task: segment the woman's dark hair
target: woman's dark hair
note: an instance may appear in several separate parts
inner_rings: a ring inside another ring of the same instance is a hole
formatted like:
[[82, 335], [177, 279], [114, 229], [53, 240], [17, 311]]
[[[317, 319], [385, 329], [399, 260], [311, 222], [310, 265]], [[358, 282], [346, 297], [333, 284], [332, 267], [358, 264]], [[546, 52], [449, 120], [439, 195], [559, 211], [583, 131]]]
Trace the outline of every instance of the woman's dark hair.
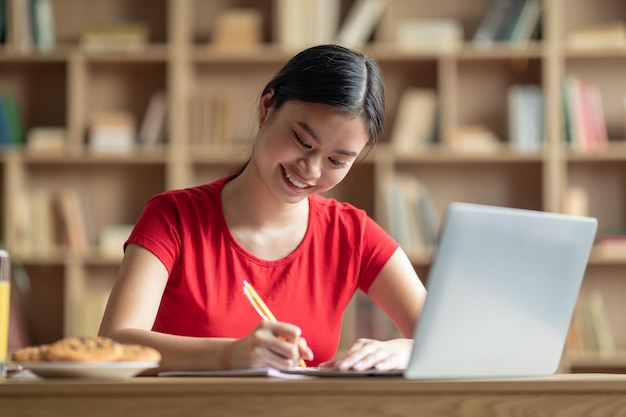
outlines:
[[363, 117], [367, 125], [369, 136], [368, 145], [374, 145], [382, 134], [385, 109], [383, 80], [381, 72], [376, 62], [365, 55], [337, 45], [318, 45], [301, 51], [290, 60], [285, 65], [266, 86], [263, 91], [262, 96], [273, 90], [271, 104], [276, 110], [289, 100], [331, 105], [350, 114]]

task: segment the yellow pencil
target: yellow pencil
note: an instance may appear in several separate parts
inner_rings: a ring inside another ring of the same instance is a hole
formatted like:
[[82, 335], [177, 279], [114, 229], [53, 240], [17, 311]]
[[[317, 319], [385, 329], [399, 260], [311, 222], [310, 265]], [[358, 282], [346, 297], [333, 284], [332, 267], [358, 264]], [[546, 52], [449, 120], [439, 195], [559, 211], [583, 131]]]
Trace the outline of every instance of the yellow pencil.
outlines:
[[[277, 322], [277, 320], [270, 310], [255, 290], [250, 283], [245, 280], [243, 282], [243, 290], [245, 294], [255, 309], [264, 320], [272, 322]], [[298, 364], [299, 367], [306, 368], [306, 363], [301, 359]], [[279, 338], [285, 340], [284, 336]]]

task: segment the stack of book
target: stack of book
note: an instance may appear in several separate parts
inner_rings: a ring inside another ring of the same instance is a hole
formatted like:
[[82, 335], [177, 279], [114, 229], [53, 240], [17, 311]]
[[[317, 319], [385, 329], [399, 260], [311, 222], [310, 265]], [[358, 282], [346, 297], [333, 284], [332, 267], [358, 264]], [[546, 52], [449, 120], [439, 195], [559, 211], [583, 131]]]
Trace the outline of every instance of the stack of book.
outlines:
[[140, 23], [128, 23], [107, 27], [91, 29], [83, 33], [80, 38], [80, 46], [85, 50], [91, 52], [139, 52], [146, 48], [149, 38], [149, 30], [146, 24]]
[[134, 149], [136, 132], [135, 121], [133, 116], [127, 112], [97, 112], [92, 115], [89, 127], [89, 136], [88, 145], [91, 152], [98, 153], [128, 153]]
[[450, 19], [404, 19], [397, 22], [395, 29], [395, 43], [400, 49], [413, 50], [440, 51], [456, 50], [462, 46], [463, 42], [463, 29], [462, 25], [458, 20]]
[[626, 22], [620, 21], [616, 21], [590, 27], [586, 27], [573, 31], [569, 33], [567, 39], [569, 47], [576, 49], [591, 49], [614, 48], [622, 48], [626, 47]]
[[259, 10], [254, 8], [231, 8], [222, 12], [217, 15], [212, 33], [210, 46], [227, 47], [256, 46], [262, 42], [263, 22], [262, 16]]

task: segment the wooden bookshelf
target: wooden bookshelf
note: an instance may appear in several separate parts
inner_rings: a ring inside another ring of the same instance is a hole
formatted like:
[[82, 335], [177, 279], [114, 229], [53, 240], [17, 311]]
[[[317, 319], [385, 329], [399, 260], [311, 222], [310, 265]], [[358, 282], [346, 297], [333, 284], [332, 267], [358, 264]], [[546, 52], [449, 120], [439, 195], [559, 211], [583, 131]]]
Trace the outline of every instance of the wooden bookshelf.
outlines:
[[[159, 191], [204, 183], [234, 171], [246, 161], [255, 129], [256, 101], [264, 84], [295, 51], [282, 48], [276, 40], [275, 0], [246, 1], [166, 0], [53, 0], [57, 46], [49, 52], [21, 52], [0, 44], [0, 91], [16, 96], [24, 130], [40, 126], [64, 127], [67, 135], [62, 154], [32, 153], [21, 147], [0, 152], [1, 239], [12, 253], [14, 262], [23, 265], [31, 278], [32, 290], [29, 314], [34, 343], [45, 343], [81, 330], [82, 301], [111, 287], [120, 260], [101, 257], [94, 246], [84, 253], [60, 250], [48, 255], [21, 253], [15, 247], [17, 208], [10, 202], [20, 192], [41, 187], [54, 192], [69, 186], [81, 191], [91, 203], [90, 217], [97, 233], [110, 224], [133, 224], [149, 197]], [[384, 72], [388, 110], [385, 138], [330, 196], [353, 203], [379, 219], [382, 209], [380, 179], [392, 170], [416, 176], [430, 191], [439, 215], [454, 200], [558, 212], [564, 211], [563, 199], [569, 186], [581, 187], [589, 196], [589, 214], [599, 219], [600, 231], [626, 228], [626, 147], [623, 73], [626, 69], [626, 48], [611, 44], [591, 49], [575, 48], [567, 42], [571, 33], [582, 28], [626, 19], [626, 9], [620, 0], [542, 0], [541, 37], [521, 46], [499, 41], [489, 48], [475, 48], [471, 39], [492, 1], [459, 2], [455, 0], [390, 0], [374, 35], [362, 50], [378, 60]], [[438, 140], [461, 126], [483, 125], [499, 137], [496, 151], [459, 152], [442, 145], [411, 155], [394, 153], [388, 142], [401, 95], [407, 87], [436, 89], [439, 101]], [[164, 145], [120, 154], [92, 152], [86, 143], [90, 118], [94, 112], [126, 111], [139, 125], [153, 92], [166, 90], [169, 106]], [[573, 150], [566, 145], [560, 81], [568, 73], [600, 88], [609, 143], [608, 150], [591, 154]], [[543, 94], [544, 140], [539, 148], [531, 152], [520, 152], [509, 144], [507, 91], [515, 84], [538, 84]], [[593, 252], [582, 291], [602, 290], [618, 351], [626, 351], [626, 331], [619, 320], [625, 312], [621, 301], [626, 291], [626, 257], [608, 259]], [[225, 124], [236, 146], [200, 146], [194, 139], [197, 129], [189, 120], [194, 110], [191, 97], [196, 91], [227, 95], [234, 110]], [[454, 19], [464, 30], [459, 48], [440, 50], [398, 48], [394, 42], [395, 28], [401, 19]], [[262, 45], [227, 49], [209, 45], [215, 15], [233, 6], [254, 7], [263, 18]], [[122, 22], [142, 22], [149, 30], [149, 43], [138, 52], [87, 53], [79, 44], [84, 31]], [[359, 311], [353, 307], [346, 316], [345, 341], [356, 335]], [[425, 279], [430, 261], [430, 253], [410, 253], [416, 269]], [[593, 354], [568, 361], [569, 369], [593, 367]], [[624, 367], [622, 355], [598, 360], [598, 368]], [[340, 24], [355, 1], [338, 0]]]

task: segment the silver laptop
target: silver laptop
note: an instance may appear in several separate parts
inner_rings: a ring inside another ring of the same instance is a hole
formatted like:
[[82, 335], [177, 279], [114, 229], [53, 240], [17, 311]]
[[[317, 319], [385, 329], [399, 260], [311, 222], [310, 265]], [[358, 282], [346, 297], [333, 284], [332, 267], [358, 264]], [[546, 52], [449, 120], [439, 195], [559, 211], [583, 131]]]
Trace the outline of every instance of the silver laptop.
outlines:
[[423, 312], [414, 333], [414, 347], [408, 366], [404, 372], [356, 371], [315, 371], [308, 373], [319, 376], [398, 375], [413, 379], [488, 378], [542, 376], [555, 373], [559, 364], [569, 326], [597, 229], [597, 219], [544, 212], [464, 203], [452, 203], [448, 208], [441, 229], [438, 246], [426, 282], [428, 294]]
[[408, 378], [468, 378], [542, 376], [554, 373], [558, 367], [572, 316], [597, 229], [597, 219], [536, 211], [453, 202], [448, 208], [438, 246], [427, 280], [428, 294], [424, 310], [414, 333], [414, 350], [404, 375]]

